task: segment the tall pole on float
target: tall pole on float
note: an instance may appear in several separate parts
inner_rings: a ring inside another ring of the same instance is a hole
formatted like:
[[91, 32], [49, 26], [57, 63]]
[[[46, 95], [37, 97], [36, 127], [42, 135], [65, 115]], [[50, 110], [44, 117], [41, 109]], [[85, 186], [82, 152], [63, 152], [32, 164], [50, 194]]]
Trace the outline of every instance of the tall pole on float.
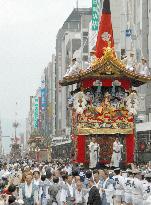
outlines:
[[13, 122], [14, 132], [15, 135], [14, 138], [15, 143], [17, 143], [17, 129], [19, 125], [19, 123], [17, 121], [17, 115], [18, 117], [17, 108], [18, 104], [16, 101], [16, 106], [15, 117], [15, 121]]

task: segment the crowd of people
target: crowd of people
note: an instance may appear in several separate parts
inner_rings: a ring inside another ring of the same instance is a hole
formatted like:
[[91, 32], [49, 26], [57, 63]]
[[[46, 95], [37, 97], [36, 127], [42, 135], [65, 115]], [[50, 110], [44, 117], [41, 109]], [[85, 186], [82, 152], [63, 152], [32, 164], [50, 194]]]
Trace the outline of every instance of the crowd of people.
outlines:
[[133, 164], [127, 166], [127, 170], [123, 171], [119, 168], [113, 169], [110, 167], [101, 167], [97, 169], [86, 169], [83, 165], [68, 163], [63, 163], [63, 161], [45, 162], [40, 163], [38, 162], [26, 159], [26, 160], [10, 164], [5, 163], [1, 164], [0, 179], [0, 205], [23, 205], [73, 205], [118, 205], [122, 204], [133, 205], [151, 205], [151, 164], [139, 167]]

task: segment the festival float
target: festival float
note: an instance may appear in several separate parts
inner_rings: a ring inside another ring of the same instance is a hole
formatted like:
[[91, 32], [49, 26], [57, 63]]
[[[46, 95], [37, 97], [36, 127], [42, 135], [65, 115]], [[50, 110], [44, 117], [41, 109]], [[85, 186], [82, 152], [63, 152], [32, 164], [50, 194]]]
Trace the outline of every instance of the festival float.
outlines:
[[131, 163], [134, 161], [135, 141], [135, 117], [139, 103], [139, 99], [136, 88], [151, 80], [151, 76], [149, 74], [138, 72], [133, 64], [129, 65], [117, 57], [114, 47], [114, 43], [111, 19], [110, 4], [109, 0], [104, 0], [102, 13], [99, 30], [97, 38], [95, 55], [93, 55], [93, 59], [87, 69], [77, 68], [74, 64], [59, 83], [63, 86], [67, 86], [75, 84], [78, 85], [76, 89], [72, 91], [70, 98], [70, 105], [72, 113], [72, 138], [74, 146], [74, 161], [80, 163], [88, 163], [89, 159], [89, 154], [88, 145], [90, 142], [92, 136], [95, 136], [100, 147], [99, 159], [101, 163], [106, 164], [110, 163], [113, 151], [113, 143], [116, 137], [119, 137], [120, 141], [123, 145], [123, 156], [122, 158], [124, 163]]
[[15, 133], [14, 131], [14, 135], [11, 139], [12, 142], [10, 146], [11, 147], [10, 154], [10, 159], [14, 161], [17, 160], [21, 159], [22, 155], [21, 157], [21, 146], [19, 142], [20, 138], [17, 137], [17, 129], [19, 125], [19, 124], [15, 119], [15, 122], [13, 122], [13, 126]]
[[50, 148], [47, 142], [47, 139], [41, 135], [38, 131], [34, 131], [30, 136], [29, 140], [28, 138], [29, 153], [29, 157], [38, 161], [39, 163], [39, 161], [50, 160], [49, 157], [50, 152]]

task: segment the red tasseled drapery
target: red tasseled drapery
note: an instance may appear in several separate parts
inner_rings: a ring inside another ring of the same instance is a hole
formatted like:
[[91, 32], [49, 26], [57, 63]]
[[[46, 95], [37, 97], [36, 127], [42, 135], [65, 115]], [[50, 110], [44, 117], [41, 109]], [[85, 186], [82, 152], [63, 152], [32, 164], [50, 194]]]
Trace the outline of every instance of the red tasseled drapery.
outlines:
[[134, 133], [132, 134], [130, 134], [126, 136], [126, 153], [127, 157], [126, 155], [127, 161], [127, 163], [131, 163], [134, 162], [134, 156], [135, 142], [135, 137]]
[[[131, 83], [130, 81], [126, 79], [121, 79], [123, 80], [119, 79], [116, 79], [120, 82], [121, 82], [121, 88], [122, 86], [125, 90], [129, 90], [131, 87]], [[95, 79], [86, 79], [88, 80], [84, 80], [82, 83], [82, 85], [84, 89], [92, 87], [94, 82], [97, 80]], [[104, 79], [100, 80], [100, 81], [102, 85], [102, 86], [107, 87], [111, 87], [112, 85], [113, 80], [111, 79]], [[116, 80], [115, 78], [114, 80]]]
[[86, 140], [85, 137], [87, 137], [83, 135], [79, 135], [77, 138], [77, 157], [76, 161], [79, 163], [84, 163], [85, 161], [86, 149], [85, 142], [86, 144]]

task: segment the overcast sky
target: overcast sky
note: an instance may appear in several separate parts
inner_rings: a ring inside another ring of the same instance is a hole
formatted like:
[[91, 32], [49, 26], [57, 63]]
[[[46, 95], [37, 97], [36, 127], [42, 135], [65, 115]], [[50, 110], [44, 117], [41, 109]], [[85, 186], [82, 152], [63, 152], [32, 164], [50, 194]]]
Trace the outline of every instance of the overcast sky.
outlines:
[[[14, 113], [15, 113], [16, 102], [18, 102], [18, 116], [21, 120], [22, 127], [19, 128], [23, 130], [24, 124], [23, 122], [27, 115], [29, 108], [29, 96], [35, 94], [35, 90], [40, 84], [40, 78], [43, 70], [50, 60], [52, 54], [55, 50], [55, 43], [56, 35], [58, 30], [76, 5], [76, 0], [0, 0], [0, 115], [2, 122], [3, 135], [8, 135], [12, 133], [11, 123], [15, 117]], [[91, 7], [91, 0], [79, 0], [79, 7]]]

